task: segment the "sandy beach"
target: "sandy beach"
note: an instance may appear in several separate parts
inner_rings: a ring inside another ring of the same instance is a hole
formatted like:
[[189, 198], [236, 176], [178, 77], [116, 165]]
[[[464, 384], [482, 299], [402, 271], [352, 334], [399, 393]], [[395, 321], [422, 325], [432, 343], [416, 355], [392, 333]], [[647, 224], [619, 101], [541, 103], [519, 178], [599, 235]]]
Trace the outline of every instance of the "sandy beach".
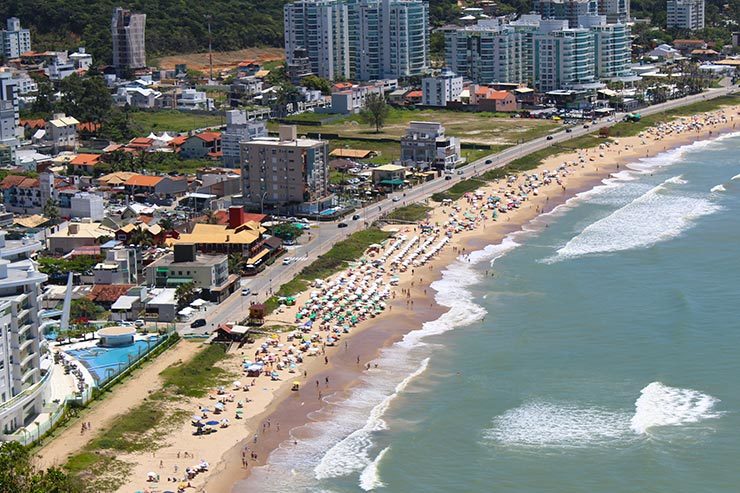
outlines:
[[[390, 226], [396, 236], [365, 255], [367, 262], [340, 273], [300, 294], [294, 306], [284, 307], [268, 319], [266, 325], [294, 326], [295, 330], [260, 339], [233, 352], [224, 364], [242, 385], [228, 386], [204, 399], [193, 399], [186, 403], [195, 415], [204, 407], [211, 409], [222, 399], [224, 412], [203, 419], [220, 421], [226, 416], [229, 425], [210, 435], [194, 435], [190, 420], [174, 427], [165, 440], [168, 445], [152, 453], [133, 453], [116, 458], [134, 464], [127, 481], [118, 492], [175, 490], [183, 479], [186, 468], [196, 468], [200, 462], [208, 462], [207, 470], [191, 475], [188, 491], [226, 492], [248, 475], [252, 469], [264, 464], [272, 450], [291, 437], [290, 431], [306, 423], [310, 414], [323, 406], [324, 399], [342, 397], [364, 371], [370, 371], [378, 352], [425, 322], [439, 317], [446, 309], [435, 304], [430, 284], [439, 278], [445, 266], [470, 252], [501, 241], [507, 234], [520, 229], [539, 215], [550, 211], [576, 194], [591, 189], [628, 163], [698, 140], [734, 130], [740, 107], [736, 106], [660, 125], [633, 137], [615, 138], [594, 148], [553, 155], [534, 170], [489, 184], [451, 204], [435, 204], [427, 219], [418, 225]], [[347, 308], [351, 315], [339, 314], [332, 301], [334, 293], [343, 301], [351, 292], [347, 287], [357, 288], [358, 304]], [[244, 368], [260, 361], [265, 364], [262, 377], [245, 376]], [[319, 317], [307, 327], [307, 313], [313, 310]], [[148, 472], [157, 472], [160, 481], [147, 481]], [[362, 299], [369, 308], [364, 315], [358, 310]], [[44, 453], [50, 464], [60, 460]], [[290, 390], [296, 380], [301, 385], [298, 391]], [[356, 313], [357, 320], [347, 325]], [[277, 379], [268, 376], [274, 370]], [[296, 317], [304, 309], [304, 317]]]

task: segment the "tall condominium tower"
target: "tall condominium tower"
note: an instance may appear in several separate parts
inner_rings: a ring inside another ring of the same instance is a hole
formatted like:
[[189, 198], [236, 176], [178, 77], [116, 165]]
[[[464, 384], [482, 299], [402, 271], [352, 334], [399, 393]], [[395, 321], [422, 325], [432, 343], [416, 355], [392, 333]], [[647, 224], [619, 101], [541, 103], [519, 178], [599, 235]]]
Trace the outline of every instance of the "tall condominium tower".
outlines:
[[113, 66], [120, 73], [130, 69], [137, 69], [146, 67], [145, 38], [145, 33], [146, 15], [133, 13], [128, 10], [119, 7], [115, 9], [111, 23], [113, 46]]

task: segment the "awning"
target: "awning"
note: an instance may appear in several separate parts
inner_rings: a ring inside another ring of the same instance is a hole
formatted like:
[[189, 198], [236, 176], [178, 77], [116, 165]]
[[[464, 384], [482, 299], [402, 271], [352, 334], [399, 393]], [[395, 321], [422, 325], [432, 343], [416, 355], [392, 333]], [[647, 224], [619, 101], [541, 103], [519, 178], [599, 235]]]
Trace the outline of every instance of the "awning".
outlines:
[[255, 265], [259, 262], [264, 259], [264, 257], [271, 251], [268, 249], [263, 249], [261, 252], [254, 256], [248, 259], [247, 263], [250, 264]]
[[167, 285], [179, 285], [191, 283], [193, 282], [193, 278], [179, 277], [169, 277], [167, 280]]
[[404, 181], [400, 179], [387, 179], [385, 180], [381, 180], [378, 184], [385, 185], [396, 186], [400, 186], [404, 184]]

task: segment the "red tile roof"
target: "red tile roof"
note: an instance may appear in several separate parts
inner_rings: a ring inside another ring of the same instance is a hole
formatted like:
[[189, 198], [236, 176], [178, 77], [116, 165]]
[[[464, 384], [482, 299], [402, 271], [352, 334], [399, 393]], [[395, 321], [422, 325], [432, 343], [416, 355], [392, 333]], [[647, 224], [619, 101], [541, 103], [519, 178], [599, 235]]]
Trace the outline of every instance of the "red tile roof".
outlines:
[[20, 119], [20, 126], [27, 127], [34, 129], [44, 129], [46, 125], [45, 119]]
[[112, 303], [118, 300], [122, 296], [126, 294], [133, 286], [129, 284], [122, 284], [120, 285], [94, 285], [86, 297], [90, 300], [95, 302]]
[[154, 187], [164, 178], [159, 176], [141, 175], [136, 175], [129, 178], [123, 185], [130, 186], [150, 187]]
[[74, 166], [94, 166], [100, 162], [101, 155], [97, 154], [79, 154], [69, 162]]
[[101, 124], [92, 122], [85, 122], [78, 124], [77, 129], [81, 132], [91, 132], [89, 133], [95, 132], [101, 128]]
[[202, 140], [208, 143], [210, 143], [221, 139], [221, 133], [219, 132], [202, 132], [202, 133], [194, 135], [194, 137], [200, 138]]
[[40, 183], [38, 179], [30, 178], [24, 176], [16, 175], [7, 175], [0, 184], [0, 188], [5, 189], [14, 188], [12, 187], [27, 189], [34, 188], [38, 188]]
[[421, 98], [423, 94], [421, 90], [416, 90], [408, 92], [405, 96], [407, 98]]
[[174, 147], [178, 147], [184, 144], [184, 142], [190, 137], [186, 136], [175, 136], [168, 144], [169, 146]]

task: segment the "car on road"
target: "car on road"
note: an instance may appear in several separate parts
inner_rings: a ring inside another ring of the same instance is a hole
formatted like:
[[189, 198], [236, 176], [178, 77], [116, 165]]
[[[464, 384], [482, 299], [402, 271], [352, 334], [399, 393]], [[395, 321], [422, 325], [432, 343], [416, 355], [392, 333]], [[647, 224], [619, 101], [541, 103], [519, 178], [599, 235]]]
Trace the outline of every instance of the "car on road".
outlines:
[[493, 160], [489, 159], [485, 161], [485, 164], [492, 164], [492, 161]]
[[345, 228], [349, 226], [346, 223], [342, 222], [341, 222], [337, 224], [338, 228]]
[[565, 131], [567, 133], [571, 133], [572, 131], [572, 129], [570, 128], [566, 128]]
[[553, 140], [554, 137], [552, 135], [548, 135], [546, 138], [546, 140]]
[[197, 328], [205, 326], [207, 323], [205, 319], [203, 318], [199, 318], [201, 319], [196, 319], [195, 321], [191, 323], [190, 327], [193, 328]]
[[398, 197], [393, 197], [392, 201], [395, 202], [399, 202], [400, 200], [400, 198]]
[[587, 124], [584, 124], [583, 127], [585, 129], [587, 129], [591, 127]]
[[137, 319], [134, 323], [135, 326], [139, 328], [144, 327], [145, 323], [145, 321], [141, 319]]
[[241, 294], [243, 296], [247, 296], [251, 294], [251, 289], [247, 287], [243, 288], [242, 287]]
[[448, 175], [446, 175], [445, 178], [445, 180], [452, 180], [452, 176]]
[[457, 175], [463, 175], [463, 171], [462, 170], [458, 170], [457, 173]]
[[293, 261], [294, 259], [291, 257], [285, 257], [282, 262], [283, 265], [290, 265]]
[[362, 217], [358, 214], [356, 214], [352, 216], [352, 219], [354, 220], [358, 220]]

